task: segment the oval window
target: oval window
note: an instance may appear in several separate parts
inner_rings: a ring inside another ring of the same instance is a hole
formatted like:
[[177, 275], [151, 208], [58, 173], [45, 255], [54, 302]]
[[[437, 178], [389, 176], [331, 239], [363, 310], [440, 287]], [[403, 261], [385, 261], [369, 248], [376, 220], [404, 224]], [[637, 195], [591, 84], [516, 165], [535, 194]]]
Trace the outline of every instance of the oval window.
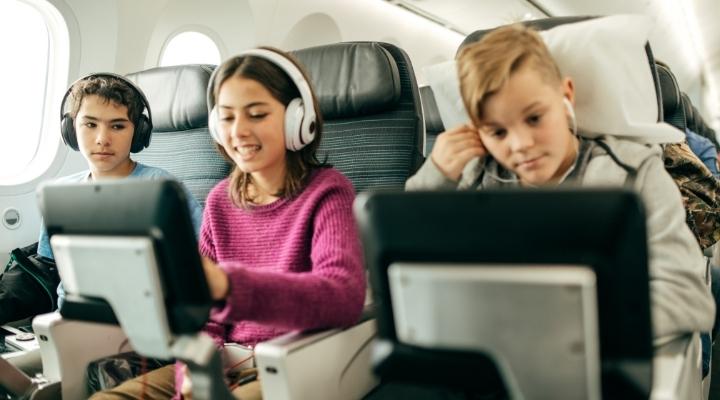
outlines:
[[49, 43], [49, 32], [45, 17], [39, 10], [21, 1], [10, 0], [0, 2], [0, 48], [0, 54], [12, 55], [12, 61], [0, 63], [0, 82], [4, 95], [0, 97], [0, 109], [7, 118], [3, 118], [3, 126], [0, 132], [0, 182], [6, 181], [22, 172], [33, 160], [37, 153], [43, 126], [46, 92], [48, 81]]
[[221, 57], [220, 52], [216, 44], [211, 38], [204, 34], [193, 31], [187, 31], [178, 34], [171, 38], [166, 44], [161, 54], [159, 66], [168, 66], [188, 64], [209, 64], [218, 65], [221, 61]]

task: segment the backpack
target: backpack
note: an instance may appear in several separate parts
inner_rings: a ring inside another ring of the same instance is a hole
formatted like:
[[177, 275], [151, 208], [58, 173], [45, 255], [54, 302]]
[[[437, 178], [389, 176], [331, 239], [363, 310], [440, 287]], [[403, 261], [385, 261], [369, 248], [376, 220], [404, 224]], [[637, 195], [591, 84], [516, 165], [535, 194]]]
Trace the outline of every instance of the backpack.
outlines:
[[44, 313], [51, 312], [57, 308], [57, 287], [60, 281], [59, 274], [54, 260], [42, 257], [37, 254], [38, 242], [28, 246], [12, 250], [10, 259], [0, 277], [0, 324], [16, 321]]
[[685, 142], [679, 143], [667, 144], [663, 146], [663, 159], [665, 168], [677, 185], [681, 193], [686, 213], [686, 221], [701, 247], [704, 250], [720, 240], [720, 182], [713, 176], [711, 172], [691, 150]]

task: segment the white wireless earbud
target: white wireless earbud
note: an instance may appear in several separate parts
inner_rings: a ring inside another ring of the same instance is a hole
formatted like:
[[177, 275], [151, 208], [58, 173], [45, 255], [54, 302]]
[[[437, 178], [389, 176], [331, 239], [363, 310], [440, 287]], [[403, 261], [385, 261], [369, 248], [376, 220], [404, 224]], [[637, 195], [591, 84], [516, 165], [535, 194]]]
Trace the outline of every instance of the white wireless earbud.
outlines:
[[563, 101], [568, 112], [572, 133], [577, 136], [577, 124], [574, 109], [571, 102], [570, 101], [567, 97], [563, 97]]

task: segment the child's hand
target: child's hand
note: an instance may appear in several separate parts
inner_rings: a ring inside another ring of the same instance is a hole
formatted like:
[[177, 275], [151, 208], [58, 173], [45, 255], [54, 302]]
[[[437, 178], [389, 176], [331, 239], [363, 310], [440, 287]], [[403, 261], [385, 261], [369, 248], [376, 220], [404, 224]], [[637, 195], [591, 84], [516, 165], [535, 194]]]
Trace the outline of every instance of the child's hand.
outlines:
[[433, 148], [430, 158], [438, 168], [445, 176], [454, 181], [458, 181], [466, 164], [474, 158], [486, 155], [487, 151], [483, 145], [477, 129], [468, 125], [461, 125], [442, 133], [438, 136]]
[[192, 383], [190, 378], [190, 374], [187, 365], [183, 364], [180, 368], [184, 369], [183, 370], [183, 378], [181, 390], [182, 395], [184, 400], [192, 400]]
[[222, 269], [218, 267], [216, 263], [207, 257], [202, 257], [202, 262], [205, 272], [211, 296], [214, 300], [223, 300], [227, 296], [229, 289], [229, 280], [227, 274]]

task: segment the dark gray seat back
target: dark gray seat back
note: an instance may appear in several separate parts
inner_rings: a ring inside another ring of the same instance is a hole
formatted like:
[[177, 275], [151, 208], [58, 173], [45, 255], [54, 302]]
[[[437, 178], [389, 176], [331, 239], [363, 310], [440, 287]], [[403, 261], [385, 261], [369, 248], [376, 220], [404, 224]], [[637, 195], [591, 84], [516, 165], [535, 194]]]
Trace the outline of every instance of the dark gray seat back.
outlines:
[[697, 109], [692, 103], [689, 97], [686, 93], [682, 92], [680, 93], [681, 99], [681, 103], [685, 113], [687, 129], [709, 139], [718, 151], [720, 151], [720, 144], [717, 139], [715, 131], [708, 126]]
[[420, 94], [423, 112], [425, 127], [425, 139], [424, 152], [425, 158], [429, 156], [431, 152], [438, 135], [446, 130], [445, 129], [434, 95], [432, 88], [429, 86], [420, 87]]
[[185, 185], [203, 207], [208, 193], [218, 181], [228, 176], [231, 166], [218, 152], [207, 127], [208, 115], [206, 100], [206, 92], [209, 78], [215, 66], [207, 65], [182, 65], [176, 66], [154, 68], [126, 75], [143, 90], [150, 104], [153, 117], [153, 131], [150, 146], [134, 156], [136, 160], [145, 164], [167, 170]]
[[665, 122], [679, 129], [684, 132], [687, 126], [685, 112], [683, 107], [678, 82], [668, 65], [660, 61], [656, 60], [655, 62], [658, 73], [660, 84], [663, 109], [663, 116]]
[[320, 161], [325, 159], [350, 179], [357, 192], [373, 189], [402, 189], [406, 180], [412, 175], [422, 162], [423, 128], [419, 93], [411, 63], [406, 53], [394, 45], [377, 42], [345, 42], [297, 50], [292, 53], [303, 63], [308, 72], [317, 96], [324, 121], [324, 130], [319, 152]]

